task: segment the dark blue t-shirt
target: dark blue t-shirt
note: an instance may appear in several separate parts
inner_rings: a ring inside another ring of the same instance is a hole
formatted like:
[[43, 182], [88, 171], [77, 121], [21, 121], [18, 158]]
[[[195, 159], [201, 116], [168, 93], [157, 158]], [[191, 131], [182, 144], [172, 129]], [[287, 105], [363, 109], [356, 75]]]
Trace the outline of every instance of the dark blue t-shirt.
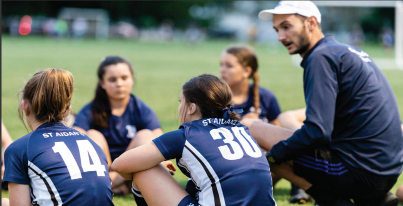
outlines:
[[[261, 87], [259, 87], [259, 93], [260, 97], [258, 113], [259, 114], [259, 118], [266, 122], [270, 122], [276, 119], [277, 117], [281, 112], [281, 111], [276, 98], [274, 94], [270, 91]], [[247, 101], [241, 104], [234, 105], [235, 108], [239, 109], [243, 109], [243, 112], [239, 114], [242, 116], [242, 117], [248, 113], [255, 113], [254, 100], [253, 85], [249, 85], [249, 93]]]
[[147, 105], [133, 95], [131, 95], [130, 100], [124, 113], [119, 117], [112, 114], [108, 121], [109, 129], [102, 129], [96, 128], [93, 123], [92, 116], [92, 102], [83, 107], [81, 111], [77, 115], [75, 122], [73, 126], [79, 127], [87, 131], [91, 129], [96, 129], [104, 135], [108, 144], [112, 160], [113, 160], [119, 156], [124, 152], [134, 136], [135, 136], [136, 132], [145, 129], [153, 130], [156, 129], [161, 128], [160, 124], [156, 115]]
[[185, 175], [192, 178], [198, 190], [198, 202], [202, 205], [232, 205], [236, 206], [249, 205], [263, 205], [274, 206], [275, 202], [273, 198], [270, 170], [268, 163], [260, 148], [251, 136], [247, 127], [234, 120], [218, 118], [207, 118], [182, 124], [179, 129], [165, 134], [153, 140], [156, 145], [166, 159], [171, 159], [176, 158], [178, 166]]
[[108, 173], [108, 165], [106, 157], [100, 147], [87, 136], [75, 130], [65, 126], [61, 122], [55, 123], [47, 123], [42, 125], [34, 131], [15, 141], [5, 150], [5, 168], [4, 181], [16, 183], [30, 186], [31, 199], [32, 205], [91, 205], [95, 206], [102, 205], [113, 205], [112, 200], [111, 180]]
[[304, 91], [307, 108], [306, 113], [306, 119], [301, 129], [296, 131], [288, 140], [279, 142], [272, 149], [273, 158], [281, 162], [292, 159], [319, 147], [328, 147], [341, 157], [347, 164], [358, 170], [372, 174], [384, 176], [398, 177], [402, 171], [403, 155], [403, 136], [401, 128], [401, 121], [395, 96], [385, 76], [369, 56], [363, 51], [353, 46], [337, 42], [332, 36], [326, 36], [317, 43], [305, 56], [301, 64], [304, 69]]

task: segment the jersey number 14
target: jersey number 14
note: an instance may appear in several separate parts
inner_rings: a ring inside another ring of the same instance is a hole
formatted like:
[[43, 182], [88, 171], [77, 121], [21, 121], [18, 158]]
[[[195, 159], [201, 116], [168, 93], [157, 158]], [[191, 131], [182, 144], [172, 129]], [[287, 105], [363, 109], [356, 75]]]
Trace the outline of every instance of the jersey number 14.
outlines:
[[[246, 153], [251, 157], [258, 158], [262, 156], [262, 152], [257, 144], [255, 143], [250, 135], [248, 135], [243, 127], [231, 127], [232, 132], [225, 128], [221, 127], [221, 128], [211, 130], [210, 133], [214, 140], [222, 139], [222, 135], [225, 139], [224, 138], [223, 142], [229, 144], [233, 150], [233, 154], [228, 146], [228, 145], [218, 147], [219, 150], [224, 158], [228, 160], [234, 160], [241, 159], [244, 155], [243, 148]], [[242, 147], [234, 140], [234, 136], [234, 133], [237, 140], [241, 143]]]
[[[91, 143], [87, 140], [76, 140], [79, 150], [82, 168], [84, 172], [96, 171], [97, 176], [105, 176], [105, 172], [106, 170], [104, 165], [102, 165], [99, 157], [95, 149]], [[59, 153], [63, 160], [66, 165], [72, 180], [82, 178], [81, 172], [75, 159], [73, 155], [69, 149], [64, 142], [55, 142], [55, 146], [52, 148], [55, 153]], [[93, 164], [90, 164], [90, 156]]]

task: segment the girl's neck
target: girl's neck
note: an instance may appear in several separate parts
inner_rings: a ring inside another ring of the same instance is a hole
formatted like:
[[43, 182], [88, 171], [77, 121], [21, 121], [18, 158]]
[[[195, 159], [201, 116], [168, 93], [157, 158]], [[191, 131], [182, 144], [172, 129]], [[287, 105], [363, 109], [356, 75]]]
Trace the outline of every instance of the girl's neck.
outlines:
[[249, 94], [249, 83], [248, 79], [245, 79], [238, 84], [232, 86], [231, 89], [233, 96], [233, 98], [232, 99], [234, 104], [241, 104], [247, 101]]
[[[36, 120], [37, 119], [33, 120], [29, 120], [27, 118], [27, 121], [29, 128], [33, 131], [35, 130], [42, 125], [48, 122], [45, 121], [41, 122]], [[29, 124], [28, 122], [29, 121]]]
[[119, 116], [123, 115], [124, 111], [125, 111], [128, 104], [130, 100], [130, 95], [127, 96], [129, 97], [122, 99], [118, 100], [110, 99], [109, 100], [111, 108], [111, 113], [116, 116]]

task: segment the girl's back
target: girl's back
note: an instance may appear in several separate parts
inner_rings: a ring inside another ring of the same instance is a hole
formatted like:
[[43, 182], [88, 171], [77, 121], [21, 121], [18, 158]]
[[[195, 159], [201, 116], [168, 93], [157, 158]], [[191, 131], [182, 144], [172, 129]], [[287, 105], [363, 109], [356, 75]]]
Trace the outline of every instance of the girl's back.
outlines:
[[19, 139], [6, 150], [5, 159], [7, 166], [5, 177], [5, 181], [15, 182], [21, 184], [29, 184], [31, 195], [31, 201], [33, 205], [112, 205], [112, 190], [110, 189], [111, 181], [107, 169], [107, 160], [101, 149], [89, 138], [85, 135], [65, 126], [59, 122], [54, 123], [46, 123], [42, 125], [34, 131]]
[[198, 198], [199, 205], [276, 205], [272, 196], [272, 187], [270, 169], [266, 159], [256, 142], [250, 135], [247, 127], [235, 120], [219, 118], [206, 118], [186, 123], [181, 125], [180, 129], [166, 134], [154, 140], [154, 142], [160, 150], [166, 159], [176, 158], [178, 165], [184, 174], [191, 177], [196, 186], [199, 191]]

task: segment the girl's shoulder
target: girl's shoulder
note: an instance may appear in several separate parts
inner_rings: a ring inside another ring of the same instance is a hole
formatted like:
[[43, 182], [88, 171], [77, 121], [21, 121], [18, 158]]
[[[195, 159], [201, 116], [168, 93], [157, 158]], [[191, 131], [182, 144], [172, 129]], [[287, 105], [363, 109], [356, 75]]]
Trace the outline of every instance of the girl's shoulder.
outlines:
[[273, 98], [274, 97], [275, 99], [275, 97], [274, 93], [270, 90], [262, 87], [259, 87], [259, 93], [261, 96]]
[[[16, 140], [9, 145], [5, 151], [7, 154], [20, 154], [21, 152], [25, 154], [26, 154], [29, 143], [30, 138], [35, 131], [33, 131]], [[16, 155], [18, 156], [20, 155]]]
[[132, 94], [130, 94], [130, 101], [129, 99], [128, 109], [132, 111], [135, 110], [135, 111], [144, 112], [148, 110], [151, 110], [151, 108], [139, 98], [136, 96]]
[[[272, 97], [276, 98], [275, 97], [274, 93], [270, 90], [263, 87], [259, 86], [259, 93], [260, 97], [265, 97], [274, 98]], [[251, 84], [249, 85], [250, 91], [250, 96], [253, 97], [253, 84]]]
[[92, 101], [88, 103], [81, 108], [79, 112], [80, 113], [88, 114], [91, 113], [93, 101]]

